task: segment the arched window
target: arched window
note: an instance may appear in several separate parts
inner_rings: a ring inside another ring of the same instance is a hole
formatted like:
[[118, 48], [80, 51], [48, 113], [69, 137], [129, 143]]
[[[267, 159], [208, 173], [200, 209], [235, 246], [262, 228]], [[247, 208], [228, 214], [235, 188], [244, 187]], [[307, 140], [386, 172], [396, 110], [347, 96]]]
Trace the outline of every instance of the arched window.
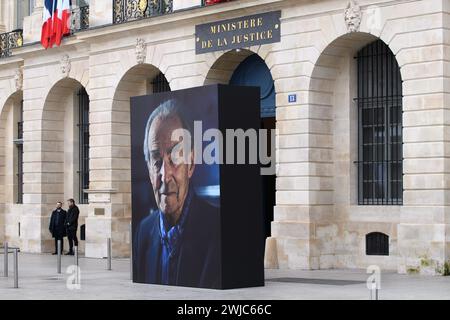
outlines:
[[383, 41], [378, 40], [361, 49], [357, 55], [358, 71], [358, 96], [356, 100], [358, 107], [358, 125], [359, 129], [358, 140], [358, 201], [360, 205], [401, 205], [403, 200], [403, 189], [402, 114], [402, 83], [399, 66], [393, 53]]
[[79, 166], [78, 175], [79, 179], [78, 183], [79, 187], [79, 198], [78, 200], [80, 204], [88, 204], [88, 194], [85, 190], [89, 189], [89, 97], [85, 89], [81, 88], [78, 92], [78, 101], [79, 121], [78, 125], [79, 137]]
[[389, 254], [389, 236], [383, 233], [377, 232], [373, 232], [366, 235], [366, 255], [384, 255], [388, 256]]

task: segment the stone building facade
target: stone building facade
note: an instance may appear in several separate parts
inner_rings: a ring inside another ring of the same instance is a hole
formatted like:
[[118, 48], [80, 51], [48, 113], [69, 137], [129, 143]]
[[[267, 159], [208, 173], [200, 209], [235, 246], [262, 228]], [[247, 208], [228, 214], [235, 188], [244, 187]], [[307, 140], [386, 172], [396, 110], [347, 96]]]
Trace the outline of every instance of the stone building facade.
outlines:
[[[56, 201], [74, 196], [79, 188], [76, 175], [78, 162], [77, 107], [80, 89], [84, 88], [89, 96], [89, 172], [88, 203], [81, 205], [81, 224], [86, 224], [86, 241], [80, 246], [88, 257], [103, 257], [106, 253], [106, 238], [112, 238], [114, 256], [129, 255], [130, 191], [130, 97], [152, 93], [152, 80], [161, 72], [173, 90], [218, 83], [228, 83], [235, 69], [249, 56], [255, 54], [264, 60], [273, 78], [276, 92], [276, 201], [270, 237], [266, 241], [266, 266], [272, 268], [364, 268], [370, 265], [405, 272], [438, 273], [450, 256], [450, 97], [446, 90], [450, 87], [450, 34], [447, 26], [450, 21], [450, 1], [446, 0], [300, 0], [237, 0], [210, 6], [201, 6], [201, 1], [173, 0], [172, 12], [115, 24], [113, 1], [93, 0], [89, 2], [89, 28], [75, 32], [64, 40], [60, 47], [44, 50], [39, 43], [43, 1], [35, 0], [32, 15], [25, 17], [23, 25], [23, 45], [12, 49], [10, 56], [0, 59], [0, 238], [20, 246], [25, 252], [50, 252], [53, 244], [47, 230], [50, 211]], [[401, 74], [402, 142], [401, 202], [394, 205], [361, 204], [359, 200], [358, 165], [358, 70], [357, 57], [363, 48], [380, 39], [393, 55]], [[281, 10], [281, 41], [237, 50], [199, 54], [195, 52], [195, 25], [266, 12]], [[17, 201], [18, 184], [15, 169], [18, 159], [16, 134], [21, 104], [23, 108], [23, 201]], [[377, 233], [388, 237], [388, 255], [367, 255], [368, 234]], [[0, 3], [0, 32], [11, 32], [14, 1], [7, 0]]]

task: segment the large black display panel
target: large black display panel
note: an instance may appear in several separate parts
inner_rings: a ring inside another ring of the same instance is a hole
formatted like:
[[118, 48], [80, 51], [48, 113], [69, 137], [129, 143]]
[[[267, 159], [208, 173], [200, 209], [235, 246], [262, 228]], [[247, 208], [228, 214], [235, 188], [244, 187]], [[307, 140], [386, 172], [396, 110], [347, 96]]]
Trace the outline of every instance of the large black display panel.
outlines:
[[[133, 257], [133, 282], [143, 283], [221, 289], [239, 288], [264, 285], [264, 244], [260, 165], [256, 164], [237, 164], [238, 152], [239, 139], [229, 133], [238, 130], [259, 129], [259, 88], [214, 85], [131, 98], [131, 160]], [[248, 154], [251, 139], [246, 139], [246, 150]], [[235, 157], [230, 157], [232, 151]]]

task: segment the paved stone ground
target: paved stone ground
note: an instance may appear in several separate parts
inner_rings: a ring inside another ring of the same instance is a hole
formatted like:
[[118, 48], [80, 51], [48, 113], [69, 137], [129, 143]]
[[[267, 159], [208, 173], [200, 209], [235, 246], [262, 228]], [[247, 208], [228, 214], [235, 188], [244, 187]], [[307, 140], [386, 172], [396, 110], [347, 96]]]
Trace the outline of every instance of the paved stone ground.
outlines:
[[[56, 256], [46, 255], [21, 254], [19, 258], [19, 289], [13, 289], [13, 275], [12, 254], [9, 260], [9, 278], [3, 277], [3, 254], [0, 257], [0, 299], [159, 299], [217, 299], [221, 300], [234, 299], [260, 299], [264, 300], [281, 299], [347, 299], [366, 300], [370, 297], [365, 283], [367, 276], [364, 270], [341, 270], [295, 271], [266, 270], [266, 287], [221, 291], [200, 289], [168, 287], [151, 285], [134, 284], [130, 281], [129, 266], [129, 260], [113, 260], [113, 271], [106, 271], [106, 260], [80, 258], [81, 276], [81, 290], [70, 290], [65, 286], [68, 275], [64, 273], [67, 267], [74, 262], [72, 257], [63, 256], [63, 275], [56, 274]], [[380, 299], [450, 299], [450, 277], [428, 277], [399, 275], [394, 272], [383, 272], [382, 277], [382, 289], [380, 293]]]

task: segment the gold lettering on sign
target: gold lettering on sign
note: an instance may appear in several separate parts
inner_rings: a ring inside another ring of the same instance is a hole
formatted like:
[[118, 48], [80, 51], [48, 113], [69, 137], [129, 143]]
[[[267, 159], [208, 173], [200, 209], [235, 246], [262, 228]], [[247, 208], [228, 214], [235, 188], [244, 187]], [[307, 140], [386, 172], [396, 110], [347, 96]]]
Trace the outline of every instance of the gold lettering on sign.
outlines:
[[213, 23], [202, 29], [202, 35], [197, 35], [198, 49], [207, 51], [224, 50], [232, 45], [235, 48], [250, 46], [259, 43], [270, 43], [279, 38], [279, 32], [280, 26], [278, 19], [274, 22], [271, 14], [269, 19], [264, 15], [260, 16], [254, 16], [245, 18], [241, 18], [233, 21], [226, 21]]
[[211, 48], [212, 48], [213, 44], [212, 46], [212, 41], [210, 40], [206, 40], [208, 41], [202, 41], [202, 49]]
[[273, 38], [273, 33], [272, 29], [267, 31], [258, 32], [254, 32], [242, 35], [234, 35], [232, 38], [232, 44], [238, 44], [257, 41], [271, 39]]
[[211, 34], [217, 34], [219, 33], [235, 31], [245, 29], [254, 28], [263, 26], [263, 18], [261, 17], [257, 19], [254, 18], [241, 20], [234, 22], [229, 22], [220, 24], [212, 25], [210, 29]]
[[228, 45], [228, 41], [227, 38], [221, 38], [217, 39], [217, 46], [220, 47], [226, 46]]

